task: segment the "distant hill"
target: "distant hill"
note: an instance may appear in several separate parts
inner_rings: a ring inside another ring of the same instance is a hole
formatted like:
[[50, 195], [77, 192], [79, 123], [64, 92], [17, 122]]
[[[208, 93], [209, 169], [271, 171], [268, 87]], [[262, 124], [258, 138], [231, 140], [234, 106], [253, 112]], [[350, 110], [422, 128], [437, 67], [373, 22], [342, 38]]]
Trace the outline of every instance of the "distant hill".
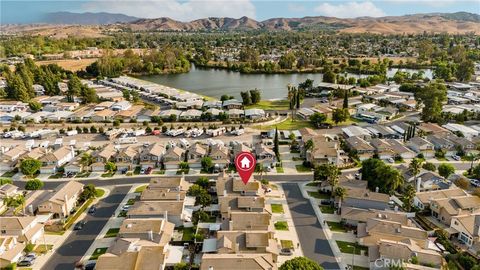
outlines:
[[349, 19], [344, 19], [331, 17], [317, 16], [298, 18], [275, 18], [259, 21], [246, 17], [242, 17], [238, 19], [223, 17], [213, 17], [195, 20], [188, 22], [181, 22], [165, 17], [154, 19], [143, 19], [123, 24], [123, 27], [135, 31], [213, 31], [220, 30], [225, 31], [248, 30], [282, 30], [286, 31], [312, 29], [325, 29], [338, 30], [342, 32], [357, 33], [361, 33], [365, 32], [383, 34], [393, 34], [410, 33], [417, 34], [425, 32], [444, 32], [455, 33], [480, 32], [480, 15], [466, 12], [459, 12], [455, 13], [441, 13], [419, 14], [400, 16], [392, 16], [376, 18], [368, 17], [364, 17]]
[[47, 13], [42, 21], [43, 23], [56, 24], [68, 24], [91, 25], [97, 25], [119, 23], [126, 23], [138, 20], [140, 18], [125, 15], [123, 14], [115, 14], [102, 12], [98, 13], [89, 13], [91, 12], [83, 13], [61, 12], [54, 12], [52, 13]]
[[319, 30], [333, 30], [346, 33], [406, 34], [441, 33], [463, 34], [473, 32], [480, 35], [480, 15], [466, 12], [416, 14], [400, 16], [391, 16], [374, 18], [370, 17], [364, 17], [344, 19], [340, 18], [320, 16], [315, 16], [299, 18], [273, 18], [262, 21], [258, 21], [244, 16], [240, 18], [218, 17], [203, 18], [187, 22], [178, 21], [167, 17], [149, 19], [133, 17], [121, 14], [101, 13], [81, 13], [58, 12], [47, 15], [45, 25], [30, 27], [26, 25], [5, 25], [1, 31], [10, 33], [21, 32], [28, 32], [32, 34], [47, 35], [58, 32], [65, 28], [69, 30], [63, 35], [56, 35], [60, 37], [75, 35], [75, 31], [81, 34], [83, 28], [88, 28], [85, 36], [103, 35], [108, 32], [126, 30], [143, 32], [156, 31], [187, 31], [192, 32], [199, 31], [203, 32], [212, 31], [242, 31], [255, 30], [274, 31]]

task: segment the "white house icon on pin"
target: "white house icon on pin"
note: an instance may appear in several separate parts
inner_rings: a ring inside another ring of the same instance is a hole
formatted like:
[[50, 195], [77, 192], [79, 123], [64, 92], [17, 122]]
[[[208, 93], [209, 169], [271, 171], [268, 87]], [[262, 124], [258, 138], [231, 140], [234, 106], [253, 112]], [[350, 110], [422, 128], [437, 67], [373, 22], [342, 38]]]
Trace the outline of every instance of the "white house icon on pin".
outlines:
[[241, 161], [241, 167], [242, 169], [246, 169], [250, 168], [250, 165], [251, 161], [246, 157], [244, 157]]

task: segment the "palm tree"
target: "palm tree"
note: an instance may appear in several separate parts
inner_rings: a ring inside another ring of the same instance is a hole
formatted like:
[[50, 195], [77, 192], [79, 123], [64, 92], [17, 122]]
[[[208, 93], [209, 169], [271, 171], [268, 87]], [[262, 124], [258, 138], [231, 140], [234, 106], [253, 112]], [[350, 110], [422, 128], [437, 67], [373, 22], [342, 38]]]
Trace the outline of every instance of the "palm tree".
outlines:
[[339, 180], [340, 171], [336, 165], [332, 164], [328, 164], [327, 174], [327, 178], [330, 185], [331, 185], [332, 190], [333, 192], [335, 188], [338, 184]]
[[306, 155], [308, 151], [313, 149], [314, 147], [314, 143], [312, 139], [309, 139], [309, 140], [305, 142], [304, 147], [304, 156], [306, 159]]
[[404, 204], [403, 207], [405, 210], [406, 211], [410, 211], [413, 199], [415, 197], [416, 193], [416, 189], [412, 185], [408, 185], [405, 190], [404, 192], [403, 201]]
[[420, 172], [420, 170], [422, 166], [423, 161], [417, 158], [413, 158], [409, 165], [409, 169], [411, 170], [414, 176], [414, 182], [416, 188], [417, 186], [417, 177]]
[[334, 192], [334, 196], [339, 198], [338, 207], [338, 209], [341, 209], [342, 200], [346, 197], [347, 193], [347, 191], [344, 187], [338, 186], [340, 187], [335, 188]]
[[471, 160], [470, 172], [470, 174], [473, 168], [473, 165], [474, 161], [478, 160], [480, 158], [480, 154], [470, 153], [469, 153], [467, 157]]
[[262, 183], [263, 181], [263, 176], [267, 174], [267, 168], [261, 163], [259, 163], [258, 166], [258, 174], [260, 175], [260, 179]]
[[94, 160], [93, 156], [89, 153], [85, 153], [81, 156], [80, 163], [83, 168], [90, 166], [93, 162]]

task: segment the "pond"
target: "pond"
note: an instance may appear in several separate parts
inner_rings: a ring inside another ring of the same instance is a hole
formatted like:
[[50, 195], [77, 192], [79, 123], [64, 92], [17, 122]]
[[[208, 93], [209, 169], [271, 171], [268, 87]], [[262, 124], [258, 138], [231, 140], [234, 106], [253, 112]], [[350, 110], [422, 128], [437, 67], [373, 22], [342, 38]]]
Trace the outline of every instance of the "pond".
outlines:
[[[321, 82], [323, 76], [321, 73], [271, 74], [244, 74], [237, 72], [222, 69], [202, 68], [197, 68], [193, 65], [189, 73], [142, 76], [138, 78], [145, 80], [172, 87], [204, 95], [218, 98], [224, 94], [231, 95], [240, 100], [240, 92], [251, 89], [257, 88], [262, 91], [262, 99], [281, 99], [287, 97], [287, 84], [297, 85], [307, 79], [313, 79], [315, 84]], [[387, 76], [393, 77], [398, 68], [388, 69]], [[432, 74], [432, 70], [424, 70], [426, 77], [431, 78]], [[367, 76], [368, 75], [348, 74], [350, 76], [358, 78]], [[406, 71], [410, 73], [417, 72], [420, 70], [402, 69], [402, 71]]]

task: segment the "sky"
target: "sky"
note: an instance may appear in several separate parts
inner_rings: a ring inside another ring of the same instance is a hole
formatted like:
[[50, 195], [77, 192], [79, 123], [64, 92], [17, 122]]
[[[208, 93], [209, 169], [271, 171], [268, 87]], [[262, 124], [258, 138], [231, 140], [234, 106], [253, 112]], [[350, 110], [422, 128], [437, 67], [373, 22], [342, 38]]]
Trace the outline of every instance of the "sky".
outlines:
[[276, 0], [152, 0], [73, 0], [55, 1], [33, 0], [0, 0], [0, 24], [15, 23], [26, 23], [41, 22], [47, 12], [66, 11], [79, 13], [86, 12], [102, 12], [119, 13], [144, 18], [169, 17], [176, 20], [185, 21], [208, 17], [231, 17], [236, 18], [247, 16], [260, 21], [271, 18], [282, 17], [327, 16], [343, 18], [350, 18], [366, 16], [376, 17], [401, 15], [419, 13], [444, 12], [452, 12], [463, 11], [480, 14], [480, 0], [414, 0], [352, 1], [348, 0], [326, 1]]

